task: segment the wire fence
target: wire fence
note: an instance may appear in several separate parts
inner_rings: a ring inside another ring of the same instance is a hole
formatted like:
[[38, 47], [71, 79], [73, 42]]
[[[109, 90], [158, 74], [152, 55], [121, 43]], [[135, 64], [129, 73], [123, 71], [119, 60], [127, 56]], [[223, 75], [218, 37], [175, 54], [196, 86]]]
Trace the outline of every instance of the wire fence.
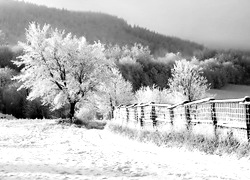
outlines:
[[154, 130], [170, 132], [173, 131], [185, 131], [187, 130], [196, 134], [202, 134], [208, 136], [224, 137], [230, 135], [241, 141], [250, 141], [250, 98], [248, 97], [237, 99], [218, 100], [210, 99], [206, 99], [190, 102], [186, 101], [175, 105], [150, 103], [146, 104], [142, 104], [124, 105], [116, 107], [114, 113], [114, 120], [115, 122], [124, 126], [149, 130]]

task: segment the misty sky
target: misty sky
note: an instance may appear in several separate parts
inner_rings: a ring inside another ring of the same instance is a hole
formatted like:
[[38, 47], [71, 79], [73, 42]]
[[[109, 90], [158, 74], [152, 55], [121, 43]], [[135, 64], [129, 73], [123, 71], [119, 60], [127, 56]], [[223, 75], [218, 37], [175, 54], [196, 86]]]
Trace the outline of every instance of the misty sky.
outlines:
[[217, 48], [228, 48], [245, 49], [250, 50], [250, 0], [25, 0], [27, 1], [39, 4], [43, 4], [51, 7], [64, 8], [69, 10], [86, 11], [103, 12], [123, 18], [130, 24], [135, 24], [166, 35], [174, 36], [204, 44], [205, 46]]

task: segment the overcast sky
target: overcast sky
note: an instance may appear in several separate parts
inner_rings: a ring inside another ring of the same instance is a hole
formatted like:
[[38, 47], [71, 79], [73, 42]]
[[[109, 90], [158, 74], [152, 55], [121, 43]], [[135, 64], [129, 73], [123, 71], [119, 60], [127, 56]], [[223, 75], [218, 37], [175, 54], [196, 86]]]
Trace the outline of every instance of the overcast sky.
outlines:
[[250, 50], [250, 0], [25, 0], [34, 3], [46, 5], [50, 7], [64, 8], [69, 10], [88, 11], [103, 12], [123, 18], [130, 24], [135, 24], [166, 35], [174, 36], [204, 44], [209, 47], [220, 48], [229, 48], [246, 49]]

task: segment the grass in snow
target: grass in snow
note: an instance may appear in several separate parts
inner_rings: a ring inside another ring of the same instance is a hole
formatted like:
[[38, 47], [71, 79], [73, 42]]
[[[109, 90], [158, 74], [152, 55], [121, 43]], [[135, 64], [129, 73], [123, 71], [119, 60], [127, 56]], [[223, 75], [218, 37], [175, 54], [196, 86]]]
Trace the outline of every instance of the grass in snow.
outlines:
[[198, 150], [204, 152], [208, 154], [215, 154], [219, 155], [226, 154], [236, 154], [238, 158], [244, 157], [248, 157], [250, 154], [250, 143], [239, 143], [236, 139], [229, 135], [223, 139], [213, 138], [209, 138], [203, 135], [196, 135], [189, 132], [167, 132], [153, 131], [133, 129], [128, 127], [124, 127], [120, 125], [109, 122], [107, 127], [111, 132], [125, 136], [130, 139], [137, 140], [141, 142], [150, 143], [156, 144], [157, 146], [172, 147], [182, 147], [187, 148], [190, 150]]

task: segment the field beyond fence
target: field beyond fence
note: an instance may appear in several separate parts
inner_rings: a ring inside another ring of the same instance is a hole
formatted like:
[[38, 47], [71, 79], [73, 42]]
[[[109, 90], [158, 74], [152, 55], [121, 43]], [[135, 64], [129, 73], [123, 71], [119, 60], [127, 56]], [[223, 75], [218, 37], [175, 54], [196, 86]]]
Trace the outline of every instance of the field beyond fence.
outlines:
[[150, 103], [146, 104], [142, 104], [124, 105], [116, 107], [114, 113], [114, 119], [113, 121], [123, 126], [134, 128], [149, 130], [155, 130], [168, 132], [177, 131], [189, 131], [195, 134], [200, 134], [211, 137], [223, 138], [229, 135], [242, 142], [246, 142], [250, 141], [250, 98], [248, 97], [237, 99], [218, 100], [210, 99], [206, 99], [190, 102], [186, 101], [175, 105]]

